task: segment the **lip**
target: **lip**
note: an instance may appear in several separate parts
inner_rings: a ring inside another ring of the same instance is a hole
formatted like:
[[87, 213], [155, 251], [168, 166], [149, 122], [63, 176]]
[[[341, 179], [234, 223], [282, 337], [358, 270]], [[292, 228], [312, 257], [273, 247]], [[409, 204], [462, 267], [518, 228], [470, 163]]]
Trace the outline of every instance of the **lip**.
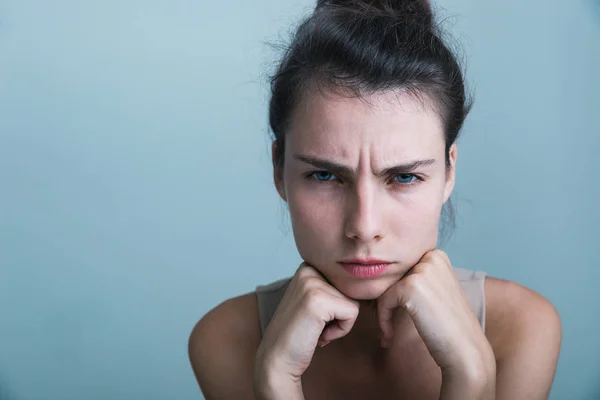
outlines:
[[339, 262], [346, 272], [355, 277], [364, 279], [376, 277], [384, 273], [391, 262], [384, 260], [369, 258], [360, 259], [356, 258], [354, 259], [349, 259]]

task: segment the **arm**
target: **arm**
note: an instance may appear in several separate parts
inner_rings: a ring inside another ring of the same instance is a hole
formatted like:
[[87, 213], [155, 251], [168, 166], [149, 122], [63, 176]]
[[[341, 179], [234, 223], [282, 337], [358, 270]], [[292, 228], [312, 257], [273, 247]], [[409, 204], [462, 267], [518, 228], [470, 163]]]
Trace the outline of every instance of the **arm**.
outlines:
[[497, 368], [496, 383], [496, 399], [501, 400], [539, 400], [548, 398], [555, 373], [562, 339], [561, 322], [558, 313], [551, 303], [538, 293], [516, 283], [494, 279], [486, 279], [487, 302], [490, 312], [488, 322], [488, 337], [494, 348]]
[[[247, 294], [224, 302], [205, 315], [195, 326], [190, 336], [188, 346], [191, 365], [201, 390], [206, 400], [275, 400], [279, 399], [294, 400], [303, 400], [301, 381], [295, 382], [275, 374], [259, 374], [255, 367], [260, 357], [257, 353], [261, 340], [261, 336], [256, 298], [254, 294]], [[270, 371], [277, 371], [277, 368], [269, 368]]]

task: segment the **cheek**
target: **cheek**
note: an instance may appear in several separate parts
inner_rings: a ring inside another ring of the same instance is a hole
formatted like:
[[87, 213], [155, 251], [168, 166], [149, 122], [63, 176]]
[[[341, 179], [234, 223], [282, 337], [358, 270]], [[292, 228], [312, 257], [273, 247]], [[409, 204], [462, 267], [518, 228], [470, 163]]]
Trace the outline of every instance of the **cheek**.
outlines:
[[435, 243], [437, 239], [437, 233], [442, 202], [442, 193], [434, 187], [429, 187], [392, 204], [390, 208], [390, 215], [385, 218], [394, 225], [389, 228], [393, 231], [393, 236], [402, 238], [404, 242], [409, 242], [413, 244], [423, 243], [427, 247], [431, 242]]
[[439, 218], [439, 213], [436, 209], [434, 204], [428, 204], [424, 202], [421, 202], [408, 205], [397, 206], [392, 215], [387, 216], [385, 219], [394, 225], [390, 229], [394, 232], [394, 236], [400, 236], [409, 241], [415, 240], [419, 240], [437, 226]]
[[336, 230], [340, 214], [340, 208], [335, 206], [340, 201], [298, 187], [297, 189], [292, 190], [288, 198], [288, 202], [293, 228], [300, 233], [320, 236], [324, 234], [332, 235]]

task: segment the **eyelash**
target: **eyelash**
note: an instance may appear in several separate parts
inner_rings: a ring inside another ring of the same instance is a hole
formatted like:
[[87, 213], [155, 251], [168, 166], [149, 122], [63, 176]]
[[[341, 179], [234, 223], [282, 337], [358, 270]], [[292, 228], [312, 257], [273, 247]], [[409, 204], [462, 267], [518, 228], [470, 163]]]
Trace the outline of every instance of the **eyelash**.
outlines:
[[[403, 174], [398, 174], [393, 177], [395, 178], [399, 176], [412, 177], [416, 178], [410, 182], [406, 183], [400, 182], [393, 182], [396, 184], [402, 186], [407, 186], [414, 185], [425, 180], [421, 177], [411, 173], [407, 173]], [[318, 171], [313, 171], [306, 174], [306, 178], [310, 180], [314, 180], [319, 183], [323, 183], [334, 182], [333, 180], [320, 180], [315, 177], [315, 174], [324, 173], [330, 175], [331, 177], [335, 177], [335, 175], [324, 170], [320, 170]]]

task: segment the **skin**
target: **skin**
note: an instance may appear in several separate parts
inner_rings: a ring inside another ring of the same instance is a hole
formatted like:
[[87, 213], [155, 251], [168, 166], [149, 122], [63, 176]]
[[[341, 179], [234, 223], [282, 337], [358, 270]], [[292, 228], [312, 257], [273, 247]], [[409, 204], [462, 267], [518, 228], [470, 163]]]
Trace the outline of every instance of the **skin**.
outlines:
[[[288, 203], [295, 241], [301, 257], [320, 271], [335, 287], [348, 297], [361, 300], [378, 298], [420, 260], [424, 253], [436, 247], [440, 214], [443, 203], [448, 199], [454, 186], [456, 146], [451, 149], [452, 166], [447, 170], [445, 166], [443, 133], [438, 116], [430, 107], [425, 108], [416, 100], [405, 94], [398, 96], [387, 93], [378, 93], [367, 98], [374, 106], [368, 106], [358, 99], [346, 99], [330, 96], [313, 95], [299, 105], [287, 137], [283, 173], [276, 171], [275, 181], [280, 195]], [[394, 261], [394, 266], [383, 276], [367, 283], [360, 279], [353, 279], [338, 266], [337, 261], [357, 256], [368, 256]], [[349, 167], [353, 172], [351, 176], [331, 176], [326, 172], [317, 174], [320, 179], [328, 179], [327, 184], [314, 177], [306, 178], [306, 174], [323, 170], [296, 158], [305, 154]], [[380, 178], [375, 176], [385, 168], [422, 160], [433, 160], [432, 164], [420, 167], [411, 173], [420, 178], [385, 176]]]
[[[542, 296], [515, 283], [492, 278], [486, 279], [487, 330], [484, 334], [461, 289], [447, 254], [436, 248], [440, 211], [454, 188], [457, 146], [452, 144], [445, 164], [445, 143], [440, 119], [432, 104], [402, 92], [378, 92], [361, 99], [319, 94], [306, 95], [297, 108], [287, 135], [283, 168], [274, 168], [275, 185], [282, 199], [288, 203], [296, 245], [304, 262], [297, 271], [264, 336], [261, 338], [255, 298], [251, 293], [225, 302], [208, 313], [196, 326], [190, 338], [190, 360], [206, 399], [253, 398], [317, 398], [332, 385], [335, 394], [352, 384], [343, 372], [324, 381], [324, 373], [344, 370], [365, 378], [370, 394], [382, 389], [381, 396], [417, 396], [421, 398], [546, 399], [554, 375], [561, 341], [560, 318], [550, 303]], [[392, 262], [384, 274], [372, 279], [357, 279], [342, 269], [338, 261], [355, 257], [374, 257]], [[403, 168], [382, 175], [384, 169], [418, 161], [423, 163], [411, 169]], [[401, 389], [385, 391], [389, 384], [381, 377], [390, 377], [390, 382], [407, 382]], [[409, 389], [408, 383], [420, 379], [424, 382]], [[344, 172], [321, 162], [345, 166]], [[234, 378], [238, 389], [226, 384]], [[274, 158], [279, 150], [274, 143]], [[431, 386], [439, 389], [425, 393]]]

